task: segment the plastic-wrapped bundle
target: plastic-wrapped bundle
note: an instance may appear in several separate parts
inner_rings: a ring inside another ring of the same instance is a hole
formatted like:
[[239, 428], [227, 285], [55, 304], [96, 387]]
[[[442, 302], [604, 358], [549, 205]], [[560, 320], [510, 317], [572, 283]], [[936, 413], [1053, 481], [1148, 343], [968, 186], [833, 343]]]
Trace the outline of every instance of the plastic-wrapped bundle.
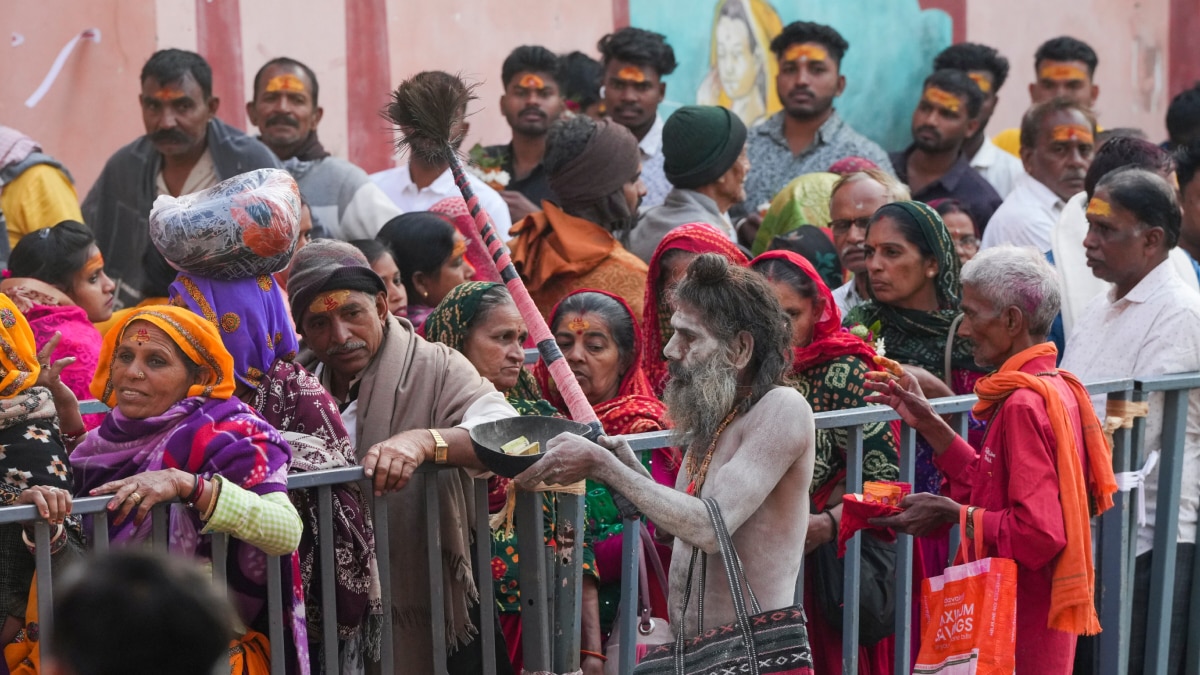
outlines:
[[156, 198], [149, 220], [150, 237], [157, 249], [172, 266], [178, 270], [216, 279], [232, 280], [277, 272], [287, 267], [295, 248], [299, 232], [300, 202], [298, 186], [289, 173], [279, 169], [259, 169], [230, 178], [208, 189], [176, 198], [166, 195]]

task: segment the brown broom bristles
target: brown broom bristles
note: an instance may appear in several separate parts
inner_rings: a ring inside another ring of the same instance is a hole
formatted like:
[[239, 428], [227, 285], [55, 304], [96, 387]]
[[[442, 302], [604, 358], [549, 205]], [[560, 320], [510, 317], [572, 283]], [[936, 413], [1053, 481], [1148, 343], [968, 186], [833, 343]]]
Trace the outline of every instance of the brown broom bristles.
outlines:
[[401, 83], [392, 94], [384, 115], [396, 126], [400, 136], [396, 146], [401, 150], [407, 149], [417, 157], [433, 164], [448, 162], [462, 143], [463, 122], [468, 103], [475, 99], [476, 84], [465, 84], [461, 78], [441, 71], [428, 71], [420, 73]]

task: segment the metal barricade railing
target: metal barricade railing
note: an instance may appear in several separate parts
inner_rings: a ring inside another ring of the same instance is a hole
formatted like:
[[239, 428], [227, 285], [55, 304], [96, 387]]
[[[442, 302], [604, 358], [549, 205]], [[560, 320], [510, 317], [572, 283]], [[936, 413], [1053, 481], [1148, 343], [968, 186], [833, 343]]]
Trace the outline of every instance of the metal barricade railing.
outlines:
[[[1162, 391], [1163, 436], [1156, 510], [1156, 527], [1146, 646], [1146, 673], [1163, 671], [1167, 654], [1184, 449], [1189, 391], [1200, 387], [1200, 372], [1135, 381], [1127, 379], [1088, 384], [1090, 394], [1120, 401], [1138, 401]], [[533, 537], [520, 537], [522, 616], [526, 662], [531, 666], [563, 669], [579, 645], [580, 579], [568, 577], [570, 592], [549, 588], [555, 562], [543, 542], [540, 494], [519, 493], [516, 530], [537, 532]], [[1096, 522], [1097, 605], [1104, 631], [1096, 642], [1096, 673], [1126, 675], [1128, 662], [1136, 533], [1135, 493], [1117, 493], [1114, 507]], [[494, 674], [496, 608], [493, 602], [486, 480], [475, 480], [475, 573], [481, 601], [479, 627], [485, 673]], [[897, 538], [895, 673], [908, 673], [912, 662], [912, 608], [919, 595], [913, 587], [913, 538], [900, 534]], [[625, 527], [621, 566], [621, 651], [618, 672], [631, 672], [634, 659], [640, 522], [634, 521]], [[847, 492], [862, 491], [862, 426], [898, 418], [889, 407], [872, 407], [816, 414], [817, 429], [848, 428]], [[45, 650], [53, 617], [49, 547], [50, 529], [31, 506], [0, 507], [0, 523], [34, 522], [42, 646]], [[384, 634], [381, 646], [382, 672], [394, 672], [399, 655], [393, 653], [387, 496], [373, 498], [372, 508], [383, 603]], [[361, 483], [364, 495], [373, 494], [359, 466], [289, 475], [289, 490], [317, 489], [319, 531], [333, 530], [332, 486], [352, 482]], [[847, 547], [843, 628], [843, 672], [857, 672], [859, 607], [860, 537], [857, 533]], [[446, 644], [437, 507], [427, 509], [432, 644]], [[322, 606], [321, 644], [337, 645], [333, 573], [335, 562], [332, 537], [320, 537], [318, 554], [323, 582], [321, 597], [305, 599]], [[282, 591], [279, 557], [268, 557], [268, 605], [273, 674], [284, 672]], [[1113, 469], [1121, 473], [1143, 465], [1144, 419], [1114, 433]], [[75, 500], [73, 513], [93, 516], [89, 538], [95, 551], [108, 549], [107, 496]], [[974, 396], [960, 396], [932, 401], [938, 414], [953, 416], [953, 427], [964, 437]], [[900, 481], [913, 482], [917, 434], [904, 424], [900, 438]], [[414, 476], [413, 488], [425, 490], [428, 505], [437, 505], [436, 466], [425, 465]], [[670, 432], [656, 432], [626, 437], [636, 452], [670, 446]], [[156, 505], [151, 547], [167, 550], [167, 505]], [[223, 582], [227, 535], [213, 537], [213, 578]], [[1188, 641], [1188, 672], [1200, 672], [1200, 641]], [[1190, 607], [1193, 625], [1200, 625], [1200, 585], [1194, 582]], [[323, 671], [337, 672], [337, 649], [323, 649]], [[575, 524], [577, 536], [582, 537], [582, 509], [568, 509], [562, 514]], [[435, 669], [445, 673], [445, 652], [435, 649]], [[103, 404], [83, 402], [82, 413], [104, 412]], [[803, 568], [796, 597], [802, 588]]]

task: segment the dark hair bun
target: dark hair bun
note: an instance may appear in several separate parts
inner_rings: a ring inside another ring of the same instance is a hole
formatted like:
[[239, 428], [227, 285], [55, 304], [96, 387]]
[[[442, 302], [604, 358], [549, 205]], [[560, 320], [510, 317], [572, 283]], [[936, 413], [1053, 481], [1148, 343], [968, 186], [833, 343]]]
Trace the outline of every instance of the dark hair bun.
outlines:
[[703, 285], [714, 285], [724, 282], [728, 276], [729, 263], [724, 256], [714, 253], [705, 253], [700, 255], [688, 265], [687, 277], [694, 282]]

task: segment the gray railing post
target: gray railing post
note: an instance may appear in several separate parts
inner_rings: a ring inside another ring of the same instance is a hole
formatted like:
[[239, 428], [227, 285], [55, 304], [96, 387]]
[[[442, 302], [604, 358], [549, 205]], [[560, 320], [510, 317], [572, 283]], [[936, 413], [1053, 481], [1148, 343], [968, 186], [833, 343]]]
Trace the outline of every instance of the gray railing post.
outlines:
[[[1097, 529], [1097, 594], [1099, 618], [1104, 631], [1096, 642], [1097, 657], [1095, 663], [1102, 675], [1125, 675], [1128, 669], [1129, 653], [1129, 639], [1104, 639], [1105, 634], [1129, 636], [1131, 619], [1129, 610], [1132, 594], [1128, 581], [1130, 569], [1129, 549], [1131, 545], [1130, 518], [1132, 493], [1118, 492], [1114, 496], [1114, 507], [1101, 516]], [[1112, 461], [1115, 474], [1131, 470], [1131, 428], [1119, 428], [1113, 434]], [[1130, 401], [1133, 395], [1128, 390], [1108, 394], [1108, 401]]]
[[550, 643], [549, 604], [544, 535], [543, 497], [541, 493], [518, 491], [516, 501], [517, 511], [515, 521], [518, 543], [520, 600], [521, 604], [522, 650], [526, 671], [548, 671], [551, 666]]
[[36, 520], [34, 524], [35, 542], [36, 550], [35, 561], [37, 577], [36, 585], [38, 596], [38, 621], [40, 629], [40, 650], [43, 655], [50, 651], [49, 637], [52, 631], [53, 621], [52, 564], [50, 551], [51, 529], [48, 523], [43, 520]]
[[283, 598], [282, 577], [280, 565], [281, 558], [277, 556], [266, 556], [269, 646], [271, 662], [270, 669], [272, 675], [284, 675], [286, 671], [285, 665], [287, 658], [284, 647], [284, 631], [292, 628], [285, 625], [283, 614]]
[[554, 646], [553, 662], [556, 673], [567, 673], [579, 670], [580, 663], [582, 589], [582, 556], [584, 541], [584, 496], [561, 493], [557, 495], [555, 536], [560, 545], [554, 547]]
[[[896, 590], [894, 667], [896, 675], [908, 675], [913, 661], [911, 631], [920, 631], [920, 625], [912, 626], [914, 596], [913, 579], [913, 558], [914, 538], [909, 534], [898, 533], [896, 545]], [[913, 483], [915, 474], [916, 431], [911, 427], [903, 424], [899, 441], [899, 481]]]
[[[624, 520], [622, 536], [621, 579], [618, 628], [618, 645], [619, 673], [632, 673], [636, 657], [636, 627], [638, 623], [638, 598], [641, 545], [641, 520], [636, 518]], [[682, 617], [671, 617], [672, 624], [682, 631], [683, 621]]]
[[[324, 672], [329, 675], [338, 672], [338, 641], [337, 626], [336, 585], [330, 572], [336, 569], [334, 542], [331, 535], [334, 531], [333, 524], [332, 486], [324, 485], [316, 489], [318, 504], [318, 540], [321, 575], [321, 603], [322, 631], [321, 638]], [[306, 603], [316, 599], [306, 599]]]
[[429, 568], [429, 592], [431, 615], [431, 637], [433, 648], [432, 661], [435, 675], [444, 675], [447, 671], [447, 649], [444, 595], [444, 577], [442, 563], [442, 546], [440, 528], [440, 502], [438, 493], [439, 473], [435, 471], [423, 473], [421, 486], [424, 491], [427, 533], [426, 537], [427, 561]]
[[1164, 392], [1161, 458], [1157, 467], [1158, 477], [1150, 592], [1147, 606], [1162, 610], [1148, 613], [1146, 637], [1145, 672], [1152, 673], [1166, 672], [1169, 654], [1171, 611], [1173, 596], [1181, 488], [1180, 479], [1182, 473], [1187, 416], [1188, 394], [1186, 390], [1172, 389]]
[[475, 502], [475, 531], [476, 553], [475, 565], [477, 587], [480, 598], [480, 637], [482, 650], [484, 675], [495, 675], [497, 671], [496, 654], [496, 630], [497, 614], [491, 569], [492, 549], [492, 534], [489, 522], [488, 493], [488, 483], [486, 479], [475, 479], [473, 483]]
[[[395, 664], [394, 643], [392, 638], [394, 630], [392, 587], [390, 571], [391, 564], [390, 551], [390, 535], [387, 496], [375, 496], [373, 502], [377, 566], [380, 581], [383, 616], [383, 634], [380, 651], [381, 673], [395, 673]], [[362, 481], [364, 494], [372, 494], [373, 487], [370, 481]]]
[[[864, 534], [860, 531], [855, 533], [847, 545], [844, 565], [842, 645], [843, 660], [842, 671], [845, 675], [857, 675], [858, 665], [861, 564], [861, 538]], [[848, 428], [846, 471], [846, 493], [858, 493], [862, 491], [863, 481], [863, 431], [860, 423]]]

